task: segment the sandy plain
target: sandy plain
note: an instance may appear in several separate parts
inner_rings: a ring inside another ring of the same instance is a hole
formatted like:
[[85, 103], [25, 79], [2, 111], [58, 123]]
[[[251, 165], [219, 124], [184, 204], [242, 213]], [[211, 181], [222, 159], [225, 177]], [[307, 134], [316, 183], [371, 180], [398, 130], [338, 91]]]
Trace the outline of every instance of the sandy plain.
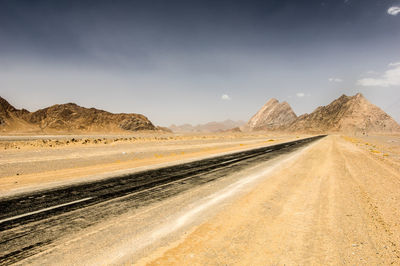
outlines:
[[231, 204], [211, 219], [198, 226], [178, 241], [162, 248], [137, 263], [143, 265], [400, 265], [400, 162], [399, 157], [400, 137], [378, 136], [358, 138], [343, 136], [328, 136], [308, 150], [295, 160], [274, 172], [253, 190]]
[[0, 196], [18, 192], [63, 184], [70, 182], [76, 182], [107, 177], [139, 170], [192, 160], [223, 153], [236, 151], [274, 144], [308, 136], [306, 135], [292, 135], [227, 133], [215, 134], [187, 134], [183, 135], [171, 134], [140, 133], [133, 135], [117, 135], [45, 136], [0, 136]]
[[[232, 199], [212, 207], [195, 217], [196, 222], [176, 231], [173, 237], [161, 241], [146, 252], [130, 255], [133, 243], [138, 243], [130, 235], [138, 234], [139, 226], [143, 226], [143, 232], [149, 230], [151, 225], [141, 225], [141, 221], [154, 221], [156, 227], [163, 224], [164, 211], [175, 209], [184, 211], [185, 205], [182, 199], [193, 200], [192, 192], [177, 198], [142, 214], [118, 218], [106, 225], [115, 229], [91, 228], [86, 235], [60, 242], [62, 252], [57, 252], [58, 259], [66, 259], [65, 254], [69, 254], [71, 263], [80, 253], [95, 265], [102, 262], [104, 258], [93, 253], [97, 250], [109, 250], [103, 254], [116, 264], [161, 265], [400, 265], [400, 136], [371, 136], [357, 137], [330, 135], [307, 148], [296, 157], [276, 167], [253, 186]], [[107, 137], [108, 144], [93, 143], [94, 137], [85, 145], [86, 137], [78, 142], [61, 144], [50, 147], [48, 142], [43, 143], [43, 139], [2, 141], [1, 145], [9, 145], [0, 155], [0, 194], [25, 188], [37, 187], [41, 184], [57, 184], [60, 180], [68, 182], [80, 180], [106, 172], [113, 173], [122, 169], [129, 170], [177, 162], [238, 150], [273, 144], [304, 136], [284, 136], [257, 134], [252, 135], [238, 134], [182, 136], [171, 135], [135, 137], [135, 140]], [[227, 180], [218, 185], [202, 189], [208, 193], [213, 190], [218, 191], [233, 181]], [[115, 243], [115, 253], [123, 253], [117, 261], [111, 254], [111, 243]], [[88, 249], [81, 250], [85, 245], [96, 248], [88, 253]], [[23, 174], [17, 175], [11, 171], [16, 167]], [[70, 139], [66, 137], [51, 140], [61, 142]], [[54, 255], [50, 252], [49, 261], [54, 262]], [[43, 262], [43, 254], [35, 262]], [[71, 241], [80, 244], [66, 246]], [[246, 175], [238, 175], [237, 179], [246, 178]], [[91, 261], [96, 255], [99, 260]], [[32, 143], [39, 143], [36, 148]]]

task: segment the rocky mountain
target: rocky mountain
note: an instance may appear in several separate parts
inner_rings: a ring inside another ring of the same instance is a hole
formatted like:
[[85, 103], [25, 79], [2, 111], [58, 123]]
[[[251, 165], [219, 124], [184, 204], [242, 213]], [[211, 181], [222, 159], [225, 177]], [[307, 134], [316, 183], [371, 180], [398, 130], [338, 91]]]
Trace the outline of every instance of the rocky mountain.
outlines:
[[211, 122], [204, 124], [200, 124], [195, 126], [188, 124], [178, 125], [172, 125], [169, 127], [173, 132], [182, 133], [198, 133], [217, 132], [221, 132], [228, 131], [235, 128], [238, 128], [244, 125], [246, 123], [243, 121], [234, 121], [229, 119], [221, 122]]
[[331, 132], [342, 132], [354, 134], [381, 133], [387, 133], [400, 132], [400, 125], [380, 108], [371, 103], [360, 93], [353, 96], [349, 96], [343, 95], [328, 105], [318, 107], [315, 111], [310, 114], [305, 114], [301, 116], [293, 123], [288, 128], [289, 131], [316, 132], [314, 133]]
[[273, 98], [268, 101], [248, 122], [243, 128], [244, 131], [269, 130], [283, 130], [295, 121], [297, 117], [293, 110], [287, 102], [280, 103], [278, 100]]
[[12, 106], [4, 99], [0, 97], [0, 131], [28, 131], [51, 132], [107, 132], [126, 131], [149, 130], [156, 130], [157, 128], [144, 116], [140, 114], [115, 114], [105, 111], [92, 108], [84, 108], [73, 103], [53, 105], [53, 106], [39, 110], [35, 112], [30, 112], [24, 109], [20, 110]]
[[4, 98], [0, 97], [0, 130], [5, 131], [7, 131], [12, 128], [17, 130], [26, 127], [30, 127], [29, 123], [28, 123], [22, 118], [26, 115], [30, 112], [22, 108], [21, 110], [17, 109], [13, 106], [7, 101]]

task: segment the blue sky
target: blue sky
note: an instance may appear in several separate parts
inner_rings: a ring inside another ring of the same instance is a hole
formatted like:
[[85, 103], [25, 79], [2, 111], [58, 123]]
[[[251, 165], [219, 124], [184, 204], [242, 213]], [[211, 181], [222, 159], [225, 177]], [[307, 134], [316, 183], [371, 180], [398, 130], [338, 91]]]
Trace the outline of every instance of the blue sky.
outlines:
[[140, 112], [159, 125], [190, 123], [194, 124], [228, 119], [247, 120], [270, 98], [288, 101], [298, 115], [311, 112], [318, 106], [327, 104], [344, 93], [350, 95], [360, 92], [400, 122], [400, 39], [400, 0], [363, 0], [297, 1], [293, 0], [241, 1], [154, 1], [40, 1], [0, 0], [0, 94], [18, 107], [33, 110], [57, 103], [74, 102], [83, 106], [100, 108], [115, 112]]

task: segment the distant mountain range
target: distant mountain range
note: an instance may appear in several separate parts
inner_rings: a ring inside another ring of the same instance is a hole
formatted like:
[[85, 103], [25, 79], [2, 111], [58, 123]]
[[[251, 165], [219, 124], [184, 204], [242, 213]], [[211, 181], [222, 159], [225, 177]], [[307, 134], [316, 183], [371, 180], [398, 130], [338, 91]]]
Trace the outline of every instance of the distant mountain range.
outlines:
[[156, 127], [146, 116], [139, 114], [116, 114], [93, 108], [85, 108], [72, 103], [54, 105], [34, 112], [30, 112], [24, 109], [17, 109], [0, 96], [0, 132], [31, 133], [113, 133], [146, 130], [172, 131], [178, 133], [190, 133], [253, 131], [282, 131], [289, 132], [322, 133], [341, 132], [353, 134], [382, 133], [394, 133], [400, 132], [400, 125], [381, 109], [368, 101], [361, 93], [351, 96], [343, 95], [326, 106], [320, 106], [310, 114], [304, 114], [298, 117], [287, 102], [280, 102], [276, 99], [270, 99], [248, 122], [228, 120], [220, 122], [211, 122], [194, 126], [189, 124], [179, 125], [172, 125], [168, 128]]
[[194, 126], [190, 124], [176, 125], [170, 125], [169, 129], [177, 133], [195, 133], [218, 132], [222, 132], [236, 129], [237, 132], [238, 128], [244, 126], [246, 123], [243, 121], [224, 120], [226, 121], [218, 122], [210, 122], [205, 124], [201, 124]]
[[140, 114], [115, 114], [105, 111], [93, 108], [84, 108], [73, 103], [59, 104], [33, 112], [30, 112], [24, 109], [19, 110], [7, 102], [4, 98], [0, 97], [0, 132], [39, 132], [43, 133], [74, 132], [116, 132], [146, 130], [158, 130], [147, 117]]
[[400, 132], [400, 125], [386, 113], [378, 107], [369, 102], [361, 93], [351, 96], [343, 95], [326, 106], [320, 106], [310, 114], [304, 114], [298, 117], [294, 113], [291, 107], [286, 102], [280, 103], [275, 99], [269, 100], [248, 122], [242, 129], [250, 131], [261, 130], [274, 130], [294, 132], [320, 133], [339, 132], [354, 134], [381, 133], [389, 133]]

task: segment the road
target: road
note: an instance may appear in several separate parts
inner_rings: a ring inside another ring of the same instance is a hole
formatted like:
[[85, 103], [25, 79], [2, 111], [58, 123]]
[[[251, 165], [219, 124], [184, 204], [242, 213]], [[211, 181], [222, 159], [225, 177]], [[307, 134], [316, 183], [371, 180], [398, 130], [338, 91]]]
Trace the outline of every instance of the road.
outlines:
[[121, 215], [128, 209], [137, 209], [168, 198], [195, 187], [206, 184], [283, 154], [289, 153], [325, 136], [318, 136], [271, 146], [219, 156], [183, 164], [92, 182], [78, 184], [18, 195], [0, 199], [0, 207], [2, 211], [0, 215], [0, 265], [11, 264], [22, 260], [47, 249], [56, 239], [99, 223], [107, 217]]
[[[133, 255], [121, 261], [121, 265], [133, 264], [138, 265], [257, 265], [400, 265], [400, 196], [400, 176], [399, 143], [391, 144], [399, 137], [387, 136], [359, 139], [350, 136], [330, 135], [300, 151], [289, 155], [287, 160], [281, 158], [277, 160], [278, 166], [247, 191], [239, 196], [213, 215], [181, 234], [177, 240], [162, 244], [160, 248], [137, 259]], [[393, 152], [386, 156], [386, 152]]]

